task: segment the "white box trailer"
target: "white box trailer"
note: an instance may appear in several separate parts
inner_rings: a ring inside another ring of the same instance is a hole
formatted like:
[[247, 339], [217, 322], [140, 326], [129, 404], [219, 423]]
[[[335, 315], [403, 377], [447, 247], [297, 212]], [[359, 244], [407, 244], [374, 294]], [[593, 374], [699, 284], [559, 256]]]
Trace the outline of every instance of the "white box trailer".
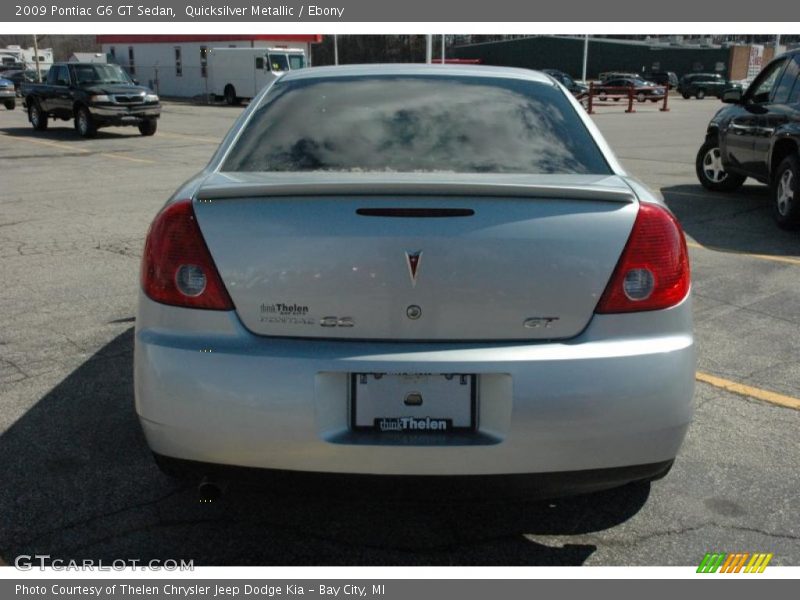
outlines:
[[215, 98], [224, 98], [229, 105], [238, 104], [243, 99], [251, 99], [263, 88], [284, 72], [306, 67], [305, 50], [288, 48], [211, 48], [208, 52], [208, 93]]

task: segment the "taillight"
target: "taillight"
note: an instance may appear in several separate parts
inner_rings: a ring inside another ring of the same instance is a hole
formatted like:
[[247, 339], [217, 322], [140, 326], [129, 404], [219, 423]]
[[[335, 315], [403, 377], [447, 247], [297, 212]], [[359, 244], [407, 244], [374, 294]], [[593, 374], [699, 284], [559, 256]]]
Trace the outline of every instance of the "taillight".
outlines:
[[181, 200], [166, 207], [155, 218], [147, 235], [141, 268], [141, 286], [148, 297], [157, 302], [177, 306], [217, 310], [233, 310], [233, 304], [223, 284], [197, 223], [191, 200]]
[[614, 272], [596, 308], [596, 313], [616, 313], [655, 310], [671, 307], [682, 301], [688, 293], [690, 286], [690, 269], [685, 239], [681, 228], [674, 216], [667, 210], [655, 204], [641, 203], [632, 231]]

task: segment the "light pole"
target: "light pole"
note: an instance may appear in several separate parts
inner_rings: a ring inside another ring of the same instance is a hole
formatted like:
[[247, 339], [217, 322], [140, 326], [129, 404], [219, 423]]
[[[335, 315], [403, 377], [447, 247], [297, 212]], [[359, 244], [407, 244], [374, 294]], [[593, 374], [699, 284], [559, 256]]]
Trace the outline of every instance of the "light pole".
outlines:
[[588, 50], [589, 42], [589, 36], [590, 35], [586, 34], [584, 40], [583, 58], [582, 69], [582, 80], [585, 84], [587, 77]]

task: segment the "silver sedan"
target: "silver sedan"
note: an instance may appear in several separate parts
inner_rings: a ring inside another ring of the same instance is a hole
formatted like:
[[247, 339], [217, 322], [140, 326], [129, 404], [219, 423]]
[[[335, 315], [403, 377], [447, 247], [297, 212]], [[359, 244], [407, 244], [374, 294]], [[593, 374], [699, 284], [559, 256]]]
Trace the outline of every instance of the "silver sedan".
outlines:
[[446, 65], [376, 65], [308, 69], [285, 74], [256, 97], [231, 130], [205, 170], [181, 187], [152, 222], [143, 257], [135, 345], [135, 406], [150, 447], [166, 472], [221, 477], [249, 472], [428, 477], [450, 481], [524, 481], [544, 495], [581, 492], [664, 476], [674, 461], [693, 415], [694, 355], [687, 248], [680, 225], [659, 199], [626, 174], [584, 109], [551, 77], [528, 70]]

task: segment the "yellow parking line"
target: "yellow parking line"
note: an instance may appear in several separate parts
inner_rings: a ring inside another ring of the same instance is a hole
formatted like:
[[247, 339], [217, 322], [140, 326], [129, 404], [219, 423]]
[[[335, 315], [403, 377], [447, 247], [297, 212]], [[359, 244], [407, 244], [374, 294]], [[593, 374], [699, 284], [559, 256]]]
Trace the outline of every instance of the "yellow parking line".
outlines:
[[698, 243], [689, 241], [687, 239], [687, 246], [691, 248], [702, 249], [712, 251], [749, 257], [758, 259], [797, 265], [800, 265], [800, 258], [750, 253], [723, 249], [711, 246], [702, 245]]
[[137, 158], [119, 154], [107, 153], [101, 153], [100, 156], [120, 160], [143, 163], [155, 163], [156, 161], [148, 159]]
[[188, 139], [216, 144], [218, 144], [221, 142], [221, 138], [217, 139], [198, 136], [187, 134], [183, 134], [172, 132], [167, 132], [159, 131], [157, 135], [160, 137], [167, 137]]
[[61, 143], [42, 140], [30, 139], [29, 138], [12, 136], [6, 133], [2, 135], [9, 139], [41, 145], [48, 146], [70, 151], [84, 153], [88, 153], [88, 150]]
[[[90, 150], [63, 143], [20, 137], [11, 136], [8, 134], [3, 134], [6, 138], [11, 139], [16, 141], [20, 141], [57, 148], [63, 150], [87, 154], [91, 152]], [[148, 159], [142, 159], [116, 153], [99, 153], [98, 155], [108, 158], [133, 162], [146, 163], [155, 163], [156, 161]]]
[[696, 372], [696, 378], [697, 380], [728, 391], [741, 395], [746, 396], [784, 407], [800, 410], [800, 399], [770, 391], [750, 386], [704, 373], [700, 372]]

